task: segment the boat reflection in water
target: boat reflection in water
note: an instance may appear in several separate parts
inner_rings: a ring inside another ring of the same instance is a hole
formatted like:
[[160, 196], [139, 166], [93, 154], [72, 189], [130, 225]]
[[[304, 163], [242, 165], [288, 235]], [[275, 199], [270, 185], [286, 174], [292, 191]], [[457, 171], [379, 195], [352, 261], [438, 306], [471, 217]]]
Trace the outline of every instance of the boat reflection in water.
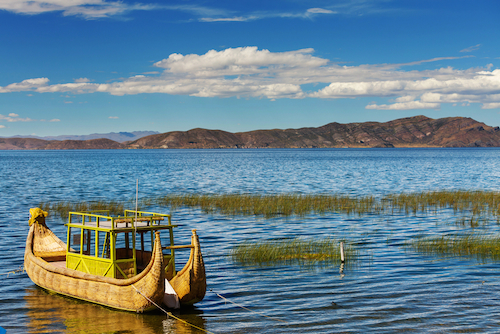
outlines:
[[[28, 333], [83, 333], [87, 334], [100, 333], [133, 333], [156, 334], [183, 334], [200, 333], [201, 331], [172, 318], [168, 318], [162, 313], [139, 314], [113, 310], [105, 307], [50, 293], [38, 287], [26, 289], [25, 297], [28, 319]], [[199, 314], [181, 314], [173, 313], [178, 317], [189, 323], [201, 328], [205, 329], [205, 321]], [[192, 308], [189, 312], [201, 312]]]

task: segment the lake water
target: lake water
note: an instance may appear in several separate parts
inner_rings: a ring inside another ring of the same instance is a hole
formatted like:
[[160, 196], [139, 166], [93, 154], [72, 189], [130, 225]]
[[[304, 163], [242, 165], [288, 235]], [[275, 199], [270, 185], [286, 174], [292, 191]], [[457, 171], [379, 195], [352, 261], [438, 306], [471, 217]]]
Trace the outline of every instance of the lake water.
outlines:
[[[421, 234], [432, 235], [457, 232], [468, 228], [453, 223], [456, 219], [448, 209], [425, 215], [392, 214], [355, 216], [334, 213], [301, 217], [275, 218], [205, 214], [198, 209], [178, 208], [173, 213], [173, 222], [182, 226], [176, 232], [176, 241], [182, 244], [188, 243], [191, 228], [198, 229], [206, 266], [208, 290], [205, 299], [194, 308], [178, 311], [174, 315], [213, 333], [398, 333], [402, 332], [457, 333], [495, 333], [500, 331], [500, 265], [496, 261], [483, 263], [472, 259], [424, 255], [402, 248], [404, 242]], [[25, 273], [4, 274], [22, 267], [25, 242], [28, 230], [29, 209], [42, 201], [111, 199], [128, 201], [135, 197], [135, 181], [139, 178], [140, 198], [172, 193], [277, 193], [375, 195], [432, 190], [500, 190], [500, 149], [283, 149], [247, 150], [93, 150], [71, 151], [0, 151], [0, 280], [0, 326], [6, 328], [8, 333], [202, 333], [162, 314], [136, 314], [115, 311], [91, 304], [50, 294], [35, 286]], [[361, 242], [364, 254], [357, 266], [345, 269], [341, 276], [338, 265], [305, 268], [295, 265], [279, 265], [263, 268], [236, 264], [227, 256], [232, 247], [243, 241], [297, 237], [338, 237]], [[64, 221], [53, 216], [46, 223], [65, 241]], [[499, 233], [499, 225], [494, 222], [481, 226], [485, 233]], [[215, 293], [261, 314], [252, 313], [220, 298]], [[152, 207], [148, 209], [169, 213], [169, 208]], [[180, 255], [178, 267], [187, 257]]]

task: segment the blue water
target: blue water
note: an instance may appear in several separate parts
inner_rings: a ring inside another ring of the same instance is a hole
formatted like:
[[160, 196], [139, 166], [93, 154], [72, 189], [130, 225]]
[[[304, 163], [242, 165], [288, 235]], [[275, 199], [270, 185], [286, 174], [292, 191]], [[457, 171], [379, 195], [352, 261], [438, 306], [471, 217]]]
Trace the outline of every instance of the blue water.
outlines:
[[[416, 215], [394, 214], [352, 216], [336, 213], [301, 217], [275, 218], [206, 214], [197, 209], [179, 208], [173, 212], [173, 222], [181, 225], [176, 234], [178, 243], [188, 243], [191, 228], [198, 228], [206, 265], [208, 290], [205, 299], [194, 308], [175, 313], [178, 317], [214, 333], [344, 333], [456, 332], [495, 333], [500, 331], [500, 295], [499, 262], [478, 262], [473, 259], [424, 255], [402, 248], [405, 241], [422, 234], [429, 235], [457, 232], [468, 228], [453, 223], [457, 218], [448, 210]], [[433, 190], [500, 190], [500, 149], [479, 149], [284, 149], [240, 150], [93, 150], [71, 151], [0, 151], [0, 280], [0, 326], [13, 333], [200, 333], [162, 314], [139, 315], [116, 311], [48, 293], [36, 287], [24, 273], [4, 274], [22, 267], [29, 208], [37, 206], [41, 201], [114, 199], [126, 201], [135, 198], [135, 181], [139, 178], [141, 198], [173, 193], [279, 193], [369, 195], [380, 196], [393, 193]], [[365, 256], [356, 267], [348, 268], [341, 274], [336, 266], [324, 266], [306, 269], [296, 265], [279, 265], [271, 267], [243, 267], [234, 263], [227, 256], [232, 247], [245, 240], [260, 240], [294, 236], [311, 237], [341, 237], [362, 242]], [[64, 221], [53, 215], [47, 224], [64, 240]], [[485, 233], [499, 233], [497, 221], [481, 226]], [[214, 292], [221, 294], [233, 302], [261, 313], [252, 313], [220, 298]], [[170, 213], [170, 208], [153, 207], [149, 209]], [[187, 256], [180, 255], [179, 265]]]

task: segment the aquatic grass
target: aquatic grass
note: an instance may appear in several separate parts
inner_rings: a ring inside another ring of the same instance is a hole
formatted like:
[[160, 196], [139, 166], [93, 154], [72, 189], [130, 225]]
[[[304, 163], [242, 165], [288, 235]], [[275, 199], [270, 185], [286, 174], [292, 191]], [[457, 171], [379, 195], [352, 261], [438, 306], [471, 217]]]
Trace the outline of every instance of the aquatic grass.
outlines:
[[[267, 266], [279, 264], [301, 264], [322, 262], [337, 263], [341, 263], [340, 246], [339, 240], [329, 238], [317, 240], [313, 239], [309, 240], [298, 238], [293, 239], [250, 242], [245, 242], [232, 248], [230, 255], [234, 262], [243, 265], [252, 265]], [[359, 251], [350, 243], [345, 243], [344, 247], [346, 264], [352, 264], [359, 260]]]
[[[252, 215], [268, 217], [283, 216], [336, 213], [361, 216], [366, 214], [403, 213], [407, 215], [425, 214], [445, 209], [451, 209], [456, 214], [463, 214], [462, 220], [469, 219], [476, 221], [486, 215], [496, 218], [500, 224], [500, 192], [480, 191], [430, 191], [427, 192], [391, 194], [378, 198], [371, 196], [352, 197], [338, 194], [313, 194], [307, 195], [286, 193], [282, 194], [172, 194], [140, 199], [140, 206], [145, 207], [154, 205], [167, 206], [172, 210], [182, 206], [202, 209], [204, 213], [218, 213], [226, 215]], [[115, 212], [122, 210], [124, 205], [134, 206], [132, 202], [121, 203], [110, 200], [102, 200], [95, 202], [65, 202], [45, 202], [40, 204], [45, 207], [60, 211], [63, 217], [68, 210], [99, 209], [105, 207], [109, 207]]]
[[64, 219], [68, 217], [70, 211], [81, 211], [104, 210], [110, 210], [110, 214], [115, 215], [123, 214], [124, 212], [125, 203], [111, 200], [99, 200], [97, 201], [64, 201], [44, 202], [40, 202], [38, 206], [43, 210], [49, 212], [49, 217], [55, 213]]
[[455, 225], [457, 225], [463, 227], [468, 227], [473, 229], [478, 227], [483, 226], [486, 224], [486, 220], [472, 217], [470, 218], [463, 217], [455, 221]]
[[493, 235], [495, 236], [481, 234], [467, 233], [467, 234], [447, 236], [420, 238], [418, 238], [407, 243], [406, 247], [425, 254], [436, 255], [448, 255], [474, 257], [480, 260], [500, 260], [500, 235]]
[[391, 207], [395, 210], [403, 211], [407, 214], [411, 213], [416, 214], [417, 212], [424, 213], [431, 209], [434, 210], [448, 208], [452, 209], [455, 213], [460, 212], [470, 212], [473, 216], [478, 216], [482, 214], [488, 214], [496, 216], [500, 216], [500, 192], [484, 191], [465, 191], [460, 190], [456, 191], [434, 191], [415, 193], [409, 193], [393, 194], [385, 196], [383, 200], [388, 202]]
[[383, 211], [383, 206], [371, 196], [356, 198], [340, 195], [310, 195], [288, 194], [264, 195], [236, 194], [207, 195], [199, 194], [195, 194], [181, 195], [173, 194], [157, 198], [155, 202], [159, 205], [165, 205], [174, 208], [184, 205], [190, 207], [198, 207], [203, 211], [207, 213], [219, 212], [228, 215], [262, 215], [266, 217], [295, 215], [302, 216], [313, 213], [322, 214], [330, 212], [339, 212], [351, 214], [377, 213]]

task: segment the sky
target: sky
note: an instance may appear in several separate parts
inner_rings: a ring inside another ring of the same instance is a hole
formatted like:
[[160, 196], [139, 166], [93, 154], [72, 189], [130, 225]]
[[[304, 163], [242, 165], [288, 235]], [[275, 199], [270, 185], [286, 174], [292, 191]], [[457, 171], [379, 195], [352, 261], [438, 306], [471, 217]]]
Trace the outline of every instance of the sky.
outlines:
[[185, 131], [196, 127], [238, 132], [262, 129], [317, 127], [332, 122], [346, 123], [371, 121], [382, 122], [419, 115], [435, 118], [463, 116], [494, 126], [500, 124], [500, 0], [329, 0], [216, 0], [142, 1], [74, 0], [0, 0], [0, 136], [29, 135], [46, 136], [135, 131]]

